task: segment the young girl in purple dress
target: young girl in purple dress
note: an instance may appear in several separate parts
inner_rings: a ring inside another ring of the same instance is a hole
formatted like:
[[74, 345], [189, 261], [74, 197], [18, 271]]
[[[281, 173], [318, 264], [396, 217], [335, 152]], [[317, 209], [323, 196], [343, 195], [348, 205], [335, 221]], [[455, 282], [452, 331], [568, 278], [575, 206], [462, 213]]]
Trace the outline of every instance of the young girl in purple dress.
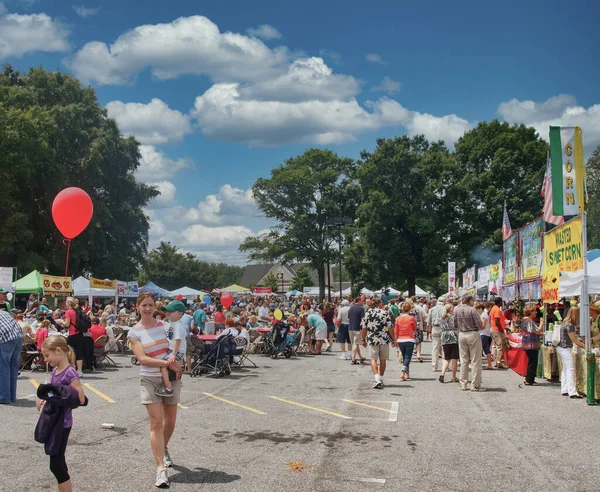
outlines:
[[[55, 335], [46, 339], [42, 345], [42, 353], [46, 363], [53, 367], [50, 384], [70, 385], [78, 392], [80, 404], [84, 404], [85, 398], [84, 391], [76, 370], [73, 365], [75, 362], [75, 356], [73, 351], [63, 336]], [[66, 408], [64, 418], [64, 428], [62, 440], [60, 447], [59, 453], [55, 455], [50, 455], [50, 469], [57, 479], [58, 487], [58, 492], [72, 492], [72, 486], [65, 458], [65, 453], [69, 435], [73, 424], [72, 413], [72, 409]], [[37, 405], [38, 412], [45, 403], [45, 400], [38, 400]]]

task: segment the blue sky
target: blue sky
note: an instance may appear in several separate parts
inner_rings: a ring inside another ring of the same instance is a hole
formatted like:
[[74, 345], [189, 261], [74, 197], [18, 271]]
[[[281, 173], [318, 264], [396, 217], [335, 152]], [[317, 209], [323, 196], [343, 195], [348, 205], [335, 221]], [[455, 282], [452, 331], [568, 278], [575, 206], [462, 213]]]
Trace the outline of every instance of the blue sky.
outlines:
[[545, 138], [549, 124], [579, 124], [583, 129], [587, 153], [600, 143], [600, 67], [598, 60], [600, 3], [587, 1], [562, 2], [400, 1], [256, 1], [108, 1], [83, 3], [61, 0], [0, 0], [0, 60], [23, 70], [36, 65], [68, 71], [96, 89], [100, 103], [116, 118], [124, 134], [133, 134], [141, 141], [143, 159], [138, 179], [159, 185], [163, 195], [148, 207], [151, 224], [151, 247], [166, 238], [202, 259], [244, 264], [246, 258], [236, 251], [241, 239], [269, 227], [255, 207], [249, 189], [258, 176], [267, 176], [273, 167], [310, 147], [323, 146], [350, 157], [373, 147], [376, 138], [423, 132], [429, 139], [445, 139], [450, 147], [462, 133], [481, 121], [495, 118], [534, 125]]

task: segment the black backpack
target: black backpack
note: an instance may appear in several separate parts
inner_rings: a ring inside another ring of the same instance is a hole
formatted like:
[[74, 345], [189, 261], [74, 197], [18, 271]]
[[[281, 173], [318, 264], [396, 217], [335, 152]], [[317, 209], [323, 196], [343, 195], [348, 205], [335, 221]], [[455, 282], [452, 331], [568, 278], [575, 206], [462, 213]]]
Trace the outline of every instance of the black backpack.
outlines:
[[85, 313], [81, 307], [76, 310], [76, 319], [75, 326], [78, 332], [83, 334], [87, 333], [91, 325], [91, 319]]

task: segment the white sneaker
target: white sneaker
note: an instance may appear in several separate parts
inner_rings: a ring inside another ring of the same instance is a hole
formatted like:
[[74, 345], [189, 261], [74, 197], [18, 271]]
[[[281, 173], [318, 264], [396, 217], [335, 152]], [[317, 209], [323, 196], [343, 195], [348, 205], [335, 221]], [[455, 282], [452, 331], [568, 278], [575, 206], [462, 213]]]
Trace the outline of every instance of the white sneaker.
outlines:
[[81, 372], [79, 372], [77, 373], [79, 378], [83, 378], [83, 373]]
[[347, 360], [347, 356], [345, 355], [343, 355], [338, 358], [341, 360]]
[[168, 479], [167, 472], [166, 468], [159, 468], [157, 469], [155, 485], [158, 488], [169, 488], [170, 484]]

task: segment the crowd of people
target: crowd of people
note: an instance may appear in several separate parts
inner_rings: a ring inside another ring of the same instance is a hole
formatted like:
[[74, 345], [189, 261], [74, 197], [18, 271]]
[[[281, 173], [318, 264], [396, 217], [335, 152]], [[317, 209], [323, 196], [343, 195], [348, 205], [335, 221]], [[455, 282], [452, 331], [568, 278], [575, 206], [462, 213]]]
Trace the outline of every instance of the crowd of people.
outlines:
[[[422, 343], [432, 342], [431, 366], [441, 383], [447, 383], [446, 372], [450, 373], [449, 383], [457, 383], [461, 391], [483, 392], [482, 370], [507, 369], [508, 336], [511, 331], [519, 331], [528, 361], [524, 385], [536, 386], [537, 363], [543, 332], [541, 304], [529, 303], [518, 314], [516, 305], [505, 305], [500, 297], [490, 302], [475, 301], [469, 294], [460, 299], [393, 298], [389, 299], [359, 297], [319, 302], [315, 299], [243, 296], [237, 297], [226, 310], [216, 297], [209, 303], [202, 301], [186, 304], [180, 300], [156, 300], [152, 294], [143, 291], [132, 305], [115, 307], [113, 301], [100, 308], [70, 297], [65, 300], [64, 310], [51, 311], [43, 298], [38, 301], [32, 297], [23, 311], [0, 309], [0, 403], [7, 404], [16, 401], [16, 385], [24, 337], [30, 338], [52, 369], [50, 386], [71, 388], [73, 405], [64, 415], [64, 429], [50, 459], [50, 468], [62, 490], [72, 490], [64, 455], [72, 425], [71, 409], [84, 404], [85, 398], [80, 380], [84, 370], [93, 370], [93, 364], [87, 360], [90, 346], [115, 327], [127, 328], [130, 347], [140, 366], [140, 398], [148, 413], [151, 445], [157, 468], [155, 485], [160, 488], [169, 486], [167, 470], [173, 463], [167, 446], [175, 428], [183, 374], [190, 372], [192, 338], [206, 332], [211, 321], [215, 334], [250, 337], [251, 332], [282, 321], [301, 333], [302, 343], [308, 344], [313, 355], [331, 351], [334, 343], [339, 344], [341, 359], [352, 365], [363, 364], [368, 357], [374, 378], [373, 389], [382, 389], [391, 349], [395, 350], [401, 369], [400, 380], [411, 381], [411, 364], [424, 362], [421, 352]], [[582, 398], [575, 389], [572, 345], [584, 346], [579, 334], [580, 313], [578, 305], [570, 305], [560, 326], [560, 342], [556, 348], [562, 362], [561, 394], [574, 398]], [[600, 301], [591, 304], [592, 343], [600, 344], [600, 331], [597, 326], [600, 310]], [[46, 399], [38, 401], [38, 409], [44, 410]]]

